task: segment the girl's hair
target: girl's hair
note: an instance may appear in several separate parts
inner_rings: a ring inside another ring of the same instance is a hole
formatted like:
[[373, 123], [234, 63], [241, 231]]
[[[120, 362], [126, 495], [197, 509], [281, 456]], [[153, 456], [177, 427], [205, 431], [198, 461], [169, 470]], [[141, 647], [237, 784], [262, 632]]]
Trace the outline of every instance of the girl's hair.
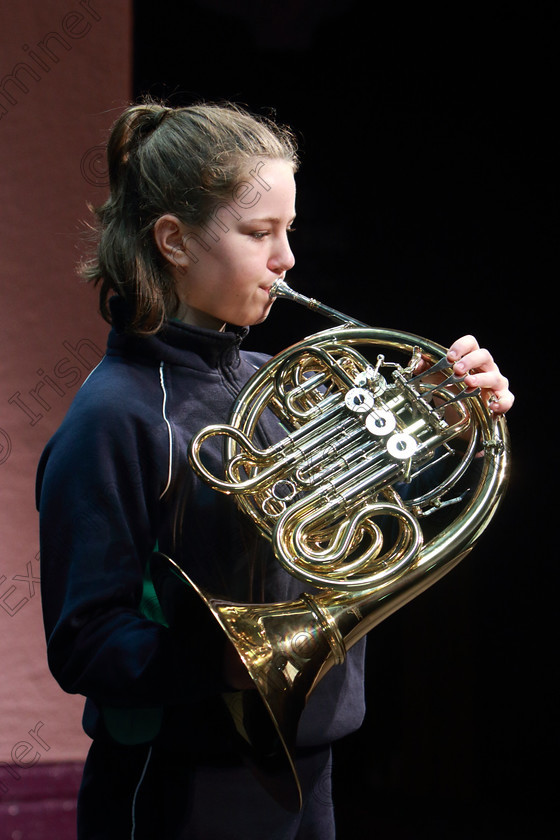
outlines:
[[157, 331], [166, 317], [172, 316], [178, 304], [172, 277], [155, 242], [153, 228], [158, 218], [169, 212], [188, 225], [203, 225], [219, 203], [231, 200], [233, 190], [246, 173], [248, 163], [258, 157], [286, 160], [297, 170], [296, 144], [292, 132], [266, 118], [254, 116], [237, 105], [198, 104], [186, 107], [172, 108], [150, 100], [128, 107], [113, 125], [107, 147], [107, 158], [110, 182], [110, 196], [104, 204], [93, 210], [97, 220], [97, 244], [95, 256], [81, 265], [81, 276], [99, 286], [101, 315], [111, 324], [108, 299], [114, 292], [125, 300], [128, 315], [127, 330], [137, 334], [149, 334]]

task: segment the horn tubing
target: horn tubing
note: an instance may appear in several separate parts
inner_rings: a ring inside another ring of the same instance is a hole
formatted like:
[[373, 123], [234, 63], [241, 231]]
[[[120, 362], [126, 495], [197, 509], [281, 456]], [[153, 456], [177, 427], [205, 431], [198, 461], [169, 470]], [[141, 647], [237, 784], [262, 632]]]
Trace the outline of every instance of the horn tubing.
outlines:
[[301, 294], [295, 291], [284, 281], [279, 279], [272, 286], [269, 293], [270, 299], [281, 298], [288, 299], [300, 304], [313, 311], [317, 312], [342, 325], [350, 325], [358, 327], [369, 328], [368, 324], [353, 318], [314, 299]]

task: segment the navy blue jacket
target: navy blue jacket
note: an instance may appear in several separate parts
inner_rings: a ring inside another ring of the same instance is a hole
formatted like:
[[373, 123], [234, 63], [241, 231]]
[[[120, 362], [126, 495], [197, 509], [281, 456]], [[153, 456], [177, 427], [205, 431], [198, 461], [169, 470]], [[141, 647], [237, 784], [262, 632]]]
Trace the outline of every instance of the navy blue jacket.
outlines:
[[[110, 735], [126, 742], [155, 740], [176, 745], [223, 743], [214, 702], [223, 688], [220, 657], [216, 655], [213, 618], [194, 611], [192, 631], [185, 637], [157, 621], [146, 598], [150, 556], [156, 547], [179, 563], [198, 584], [223, 597], [246, 601], [281, 601], [296, 598], [305, 586], [283, 571], [272, 558], [270, 547], [229, 497], [211, 490], [193, 474], [186, 457], [191, 435], [211, 422], [227, 422], [235, 396], [266, 357], [239, 349], [245, 330], [216, 332], [169, 321], [156, 336], [138, 338], [121, 332], [118, 325], [110, 332], [106, 356], [81, 387], [61, 425], [46, 447], [38, 468], [37, 499], [40, 512], [42, 595], [50, 670], [65, 691], [87, 696], [83, 727], [92, 738]], [[363, 718], [363, 642], [352, 648], [345, 664], [332, 668], [312, 696], [301, 723], [299, 742], [306, 746], [325, 744], [358, 728]], [[284, 434], [272, 413], [265, 413], [257, 431], [257, 442], [265, 447]], [[221, 456], [218, 441], [209, 454], [218, 474]]]

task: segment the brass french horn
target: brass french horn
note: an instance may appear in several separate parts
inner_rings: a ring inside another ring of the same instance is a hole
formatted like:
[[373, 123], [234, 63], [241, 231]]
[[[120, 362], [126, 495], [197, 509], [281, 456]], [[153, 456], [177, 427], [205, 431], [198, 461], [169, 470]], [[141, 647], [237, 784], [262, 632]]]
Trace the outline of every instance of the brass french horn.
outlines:
[[[194, 471], [215, 490], [231, 495], [271, 544], [277, 560], [308, 589], [293, 603], [246, 604], [224, 601], [201, 589], [168, 557], [155, 560], [199, 594], [235, 647], [258, 691], [229, 692], [223, 696], [234, 722], [242, 752], [268, 790], [285, 808], [297, 811], [301, 806], [301, 787], [293, 763], [298, 722], [311, 692], [332, 666], [343, 662], [348, 650], [377, 624], [432, 585], [464, 558], [493, 517], [505, 491], [509, 469], [509, 442], [505, 418], [492, 415], [478, 391], [467, 391], [462, 379], [454, 375], [444, 347], [413, 334], [373, 328], [296, 292], [278, 280], [270, 296], [291, 299], [339, 323], [278, 353], [251, 378], [235, 402], [229, 424], [205, 427], [192, 440], [188, 457]], [[265, 450], [258, 449], [251, 440], [263, 410], [272, 409], [287, 429], [285, 439]], [[213, 476], [204, 465], [204, 442], [215, 435], [224, 438], [225, 475]], [[438, 521], [428, 536], [420, 522]]]

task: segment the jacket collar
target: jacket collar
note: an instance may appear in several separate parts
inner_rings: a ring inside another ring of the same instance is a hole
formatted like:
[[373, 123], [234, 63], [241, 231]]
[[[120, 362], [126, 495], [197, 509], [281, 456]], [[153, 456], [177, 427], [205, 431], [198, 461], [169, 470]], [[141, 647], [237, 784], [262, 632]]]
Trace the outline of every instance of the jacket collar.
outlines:
[[153, 361], [162, 361], [173, 364], [191, 366], [193, 355], [200, 357], [209, 367], [216, 367], [220, 364], [239, 365], [239, 346], [250, 330], [246, 327], [230, 326], [223, 332], [192, 326], [176, 320], [167, 320], [157, 334], [146, 336], [131, 335], [125, 332], [126, 316], [126, 302], [116, 295], [110, 302], [113, 327], [109, 335], [107, 351], [108, 355], [123, 355]]

